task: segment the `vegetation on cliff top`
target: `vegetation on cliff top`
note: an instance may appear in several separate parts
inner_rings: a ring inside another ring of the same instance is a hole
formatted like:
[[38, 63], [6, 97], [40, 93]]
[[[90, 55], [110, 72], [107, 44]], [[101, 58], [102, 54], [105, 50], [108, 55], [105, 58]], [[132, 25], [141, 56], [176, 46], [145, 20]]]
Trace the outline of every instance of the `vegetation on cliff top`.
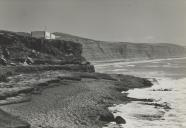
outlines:
[[25, 60], [30, 61], [27, 63], [40, 64], [77, 64], [86, 63], [86, 60], [81, 56], [82, 52], [82, 45], [78, 43], [72, 41], [52, 40], [48, 40], [32, 38], [33, 37], [22, 35], [23, 34], [7, 31], [0, 31], [0, 54], [2, 58], [2, 55], [4, 60], [5, 58], [8, 63], [24, 63]]

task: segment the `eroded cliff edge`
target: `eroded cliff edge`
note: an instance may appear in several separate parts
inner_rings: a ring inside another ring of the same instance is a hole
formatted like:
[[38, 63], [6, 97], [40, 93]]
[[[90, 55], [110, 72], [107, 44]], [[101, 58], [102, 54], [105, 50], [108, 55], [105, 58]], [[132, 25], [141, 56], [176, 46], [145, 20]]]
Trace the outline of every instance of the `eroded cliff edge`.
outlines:
[[185, 47], [173, 44], [161, 43], [152, 44], [148, 43], [138, 43], [118, 42], [113, 42], [99, 41], [83, 38], [67, 34], [57, 32], [57, 33], [54, 34], [57, 35], [59, 39], [69, 41], [75, 41], [82, 44], [83, 45], [83, 49], [82, 56], [84, 56], [87, 60], [92, 61], [99, 60], [103, 60], [122, 59], [154, 59], [178, 57], [185, 57], [186, 55], [186, 51]]
[[69, 64], [86, 65], [90, 65], [82, 55], [82, 45], [78, 43], [72, 41], [54, 40], [38, 39], [30, 37], [32, 36], [20, 34], [15, 32], [7, 31], [0, 31], [0, 49], [1, 65], [19, 65], [23, 64], [27, 65], [62, 65]]

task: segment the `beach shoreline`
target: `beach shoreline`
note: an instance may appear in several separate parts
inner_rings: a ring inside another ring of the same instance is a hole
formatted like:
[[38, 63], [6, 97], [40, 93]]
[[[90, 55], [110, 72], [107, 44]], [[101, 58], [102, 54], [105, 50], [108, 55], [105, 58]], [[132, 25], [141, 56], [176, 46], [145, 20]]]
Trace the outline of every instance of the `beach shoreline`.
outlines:
[[[152, 83], [146, 79], [131, 76], [123, 75], [97, 73], [79, 72], [72, 72], [61, 70], [45, 72], [40, 76], [41, 83], [37, 83], [37, 85], [33, 88], [40, 87], [40, 94], [33, 94], [33, 90], [27, 94], [31, 94], [31, 100], [28, 102], [16, 103], [4, 105], [0, 107], [2, 110], [20, 118], [21, 119], [29, 123], [33, 128], [41, 126], [45, 128], [50, 127], [96, 127], [102, 127], [106, 124], [110, 122], [115, 121], [113, 114], [107, 109], [114, 104], [126, 103], [131, 101], [138, 100], [149, 100], [147, 99], [135, 99], [129, 98], [125, 95], [121, 93], [122, 91], [135, 88], [141, 88], [148, 87], [152, 86]], [[21, 77], [30, 79], [28, 74], [23, 74], [19, 77]], [[31, 75], [32, 79], [36, 79], [37, 75]], [[53, 79], [46, 80], [46, 76]], [[54, 118], [49, 119], [50, 116]], [[24, 79], [20, 79], [21, 82]], [[54, 119], [57, 120], [55, 123]], [[29, 126], [24, 126], [26, 128]]]

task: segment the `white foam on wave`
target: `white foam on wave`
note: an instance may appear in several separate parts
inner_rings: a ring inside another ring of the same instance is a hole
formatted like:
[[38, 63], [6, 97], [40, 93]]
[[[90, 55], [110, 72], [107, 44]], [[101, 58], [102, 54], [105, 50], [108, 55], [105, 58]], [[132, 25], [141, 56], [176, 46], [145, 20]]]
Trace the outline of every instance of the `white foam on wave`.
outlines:
[[127, 67], [134, 67], [136, 66], [132, 64], [128, 64]]
[[[152, 99], [161, 100], [163, 102], [174, 102], [174, 99], [177, 98], [179, 99], [180, 98], [184, 97], [184, 94], [186, 90], [186, 78], [178, 79], [172, 80], [174, 79], [166, 78], [165, 78], [158, 79], [158, 82], [155, 82], [153, 86], [150, 88], [140, 89], [136, 89], [130, 90], [128, 91], [129, 95], [128, 95], [129, 97], [138, 98], [147, 98], [147, 97]], [[161, 89], [161, 90], [166, 89], [173, 90], [171, 91], [152, 91], [155, 90], [159, 90], [157, 89]], [[174, 96], [174, 98], [171, 98], [171, 96]], [[185, 97], [186, 99], [186, 94]]]
[[186, 78], [180, 79], [161, 78], [156, 82], [154, 82], [154, 86], [150, 87], [151, 88], [136, 89], [127, 91], [127, 93], [129, 93], [128, 97], [138, 98], [143, 99], [154, 99], [156, 104], [162, 104], [166, 103], [172, 108], [169, 110], [167, 110], [161, 107], [157, 108], [156, 109], [154, 105], [143, 104], [147, 102], [138, 101], [134, 101], [130, 103], [117, 105], [109, 108], [114, 114], [116, 116], [120, 116], [127, 120], [126, 121], [127, 123], [123, 126], [126, 128], [134, 128], [138, 127], [149, 128], [186, 128], [186, 108], [185, 110], [186, 102]]

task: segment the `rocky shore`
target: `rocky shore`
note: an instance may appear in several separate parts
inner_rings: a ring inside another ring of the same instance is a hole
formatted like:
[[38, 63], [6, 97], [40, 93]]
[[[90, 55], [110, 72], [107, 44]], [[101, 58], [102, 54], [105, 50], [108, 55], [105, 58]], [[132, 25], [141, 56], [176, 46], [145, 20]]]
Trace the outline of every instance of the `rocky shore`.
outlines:
[[[151, 86], [151, 82], [145, 79], [131, 76], [118, 75], [112, 74], [105, 74], [92, 72], [72, 71], [62, 69], [60, 70], [42, 70], [38, 72], [29, 72], [31, 73], [20, 72], [14, 75], [8, 74], [7, 81], [1, 82], [0, 101], [1, 108], [3, 113], [7, 112], [11, 114], [6, 116], [1, 116], [0, 121], [0, 127], [4, 128], [8, 127], [15, 128], [26, 128], [31, 126], [31, 128], [37, 128], [44, 127], [42, 128], [75, 127], [101, 127], [108, 122], [115, 121], [114, 116], [109, 112], [108, 107], [114, 104], [125, 103], [129, 102], [133, 100], [141, 100], [139, 99], [132, 99], [121, 93], [122, 91], [134, 88], [138, 88], [147, 87]], [[14, 122], [13, 126], [9, 121]], [[11, 118], [7, 117], [11, 115]]]

